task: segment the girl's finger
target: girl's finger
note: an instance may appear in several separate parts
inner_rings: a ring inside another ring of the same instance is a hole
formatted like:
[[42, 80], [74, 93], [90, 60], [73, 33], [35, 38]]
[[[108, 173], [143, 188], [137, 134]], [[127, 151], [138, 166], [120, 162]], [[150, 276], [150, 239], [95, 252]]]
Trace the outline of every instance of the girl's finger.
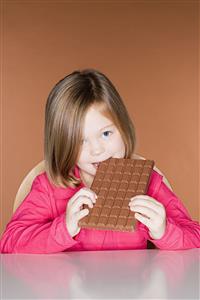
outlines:
[[150, 229], [151, 223], [150, 219], [147, 218], [138, 213], [135, 213], [135, 218], [146, 226]]
[[83, 204], [86, 204], [90, 207], [88, 208], [93, 208], [93, 203], [91, 199], [92, 198], [90, 198], [83, 196], [83, 197], [81, 196], [77, 198], [75, 203], [74, 201], [70, 208], [72, 212], [72, 213], [77, 212], [81, 210]]
[[76, 221], [78, 221], [87, 215], [88, 215], [89, 211], [89, 209], [85, 208], [87, 209], [84, 209], [80, 211], [75, 214]]
[[96, 201], [97, 196], [92, 190], [85, 188], [83, 188], [81, 189], [69, 200], [68, 205], [72, 205], [77, 199], [78, 198], [81, 196], [82, 197], [84, 196], [90, 198], [94, 204]]
[[157, 205], [158, 206], [162, 207], [163, 206], [162, 203], [161, 203], [153, 198], [147, 195], [139, 195], [132, 197], [130, 200], [130, 202], [137, 203], [139, 201], [148, 201]]
[[139, 213], [145, 216], [150, 219], [155, 219], [158, 215], [155, 211], [150, 208], [142, 206], [132, 206], [130, 207], [131, 211], [133, 211], [137, 213]]
[[142, 199], [141, 198], [139, 199], [133, 200], [129, 202], [129, 206], [131, 207], [140, 206], [149, 208], [153, 210], [158, 214], [160, 214], [163, 207], [162, 205], [159, 205], [155, 202], [150, 200]]

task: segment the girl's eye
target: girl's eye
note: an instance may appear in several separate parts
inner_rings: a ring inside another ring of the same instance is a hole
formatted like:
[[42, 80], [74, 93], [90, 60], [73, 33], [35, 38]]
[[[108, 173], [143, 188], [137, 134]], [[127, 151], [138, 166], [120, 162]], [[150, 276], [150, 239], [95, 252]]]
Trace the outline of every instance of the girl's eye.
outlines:
[[86, 139], [82, 139], [81, 142], [82, 145], [87, 143], [87, 140]]
[[[107, 138], [114, 133], [111, 131], [104, 131], [102, 134], [103, 138]], [[81, 142], [82, 146], [83, 145], [87, 144], [88, 140], [86, 139], [82, 139]]]
[[107, 131], [103, 132], [103, 137], [107, 137], [106, 138], [110, 136], [112, 133], [112, 131]]

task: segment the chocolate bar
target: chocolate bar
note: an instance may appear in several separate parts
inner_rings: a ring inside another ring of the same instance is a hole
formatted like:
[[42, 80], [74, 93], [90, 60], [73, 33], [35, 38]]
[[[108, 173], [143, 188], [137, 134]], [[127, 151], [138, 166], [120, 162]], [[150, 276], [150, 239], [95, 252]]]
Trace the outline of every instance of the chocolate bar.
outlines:
[[[83, 228], [91, 228], [107, 230], [131, 231], [134, 229], [135, 223], [134, 212], [131, 211], [129, 205], [130, 199], [134, 196], [144, 194], [147, 192], [150, 176], [155, 162], [151, 160], [126, 159], [111, 158], [99, 164], [94, 180], [92, 184], [91, 188], [98, 196], [93, 208], [89, 208], [89, 212], [90, 213], [79, 221], [79, 225]], [[85, 204], [84, 207], [88, 208]]]

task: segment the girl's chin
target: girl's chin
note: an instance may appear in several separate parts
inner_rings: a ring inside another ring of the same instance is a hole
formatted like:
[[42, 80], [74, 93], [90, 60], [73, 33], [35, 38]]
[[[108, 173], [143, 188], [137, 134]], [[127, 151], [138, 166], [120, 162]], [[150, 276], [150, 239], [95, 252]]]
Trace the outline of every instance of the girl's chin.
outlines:
[[94, 169], [90, 171], [90, 174], [93, 176], [95, 176], [97, 171], [97, 169]]
[[98, 166], [97, 166], [93, 164], [91, 164], [88, 168], [88, 173], [92, 175], [95, 175], [97, 170]]
[[83, 169], [81, 170], [85, 173], [86, 173], [91, 176], [95, 176], [97, 171], [98, 170], [94, 167], [90, 167], [92, 168]]

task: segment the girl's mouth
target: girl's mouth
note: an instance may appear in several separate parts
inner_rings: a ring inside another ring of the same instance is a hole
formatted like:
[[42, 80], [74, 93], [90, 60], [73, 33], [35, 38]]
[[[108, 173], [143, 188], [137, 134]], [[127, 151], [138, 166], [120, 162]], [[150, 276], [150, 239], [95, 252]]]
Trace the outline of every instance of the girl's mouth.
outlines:
[[93, 166], [97, 169], [100, 163], [92, 163]]
[[[100, 162], [95, 162], [91, 164], [96, 168], [94, 169], [97, 169], [101, 162], [106, 161], [104, 160]], [[107, 160], [107, 159], [106, 158], [106, 160]]]

